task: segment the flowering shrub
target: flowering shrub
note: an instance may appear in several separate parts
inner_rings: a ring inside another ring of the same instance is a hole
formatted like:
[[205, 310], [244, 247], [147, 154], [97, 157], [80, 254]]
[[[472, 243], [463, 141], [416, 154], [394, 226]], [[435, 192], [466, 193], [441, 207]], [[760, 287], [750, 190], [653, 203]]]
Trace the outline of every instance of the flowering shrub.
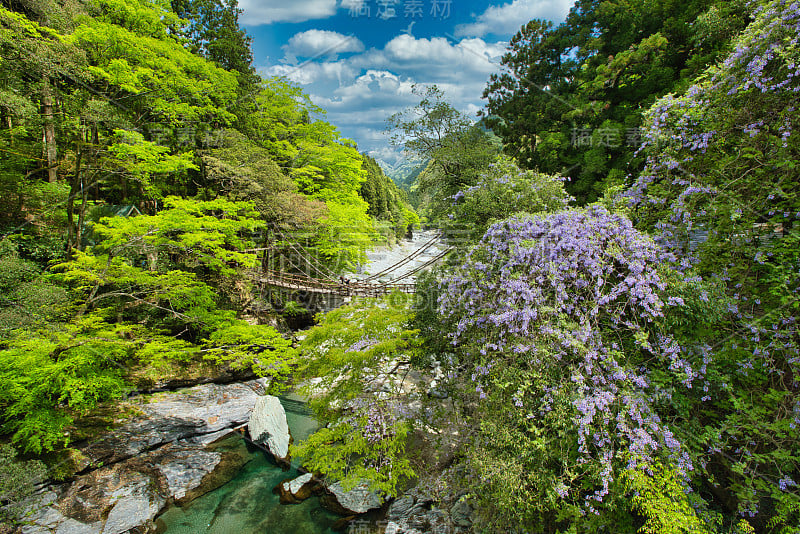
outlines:
[[647, 112], [644, 151], [649, 164], [628, 194], [641, 228], [653, 232], [659, 242], [675, 254], [675, 267], [686, 273], [696, 272], [709, 280], [716, 280], [727, 298], [725, 314], [715, 318], [697, 316], [698, 326], [690, 332], [695, 343], [706, 342], [713, 347], [714, 362], [707, 370], [707, 393], [699, 400], [683, 402], [677, 413], [678, 433], [693, 437], [688, 441], [696, 468], [693, 484], [702, 492], [715, 494], [723, 515], [744, 517], [758, 530], [769, 532], [796, 532], [800, 519], [800, 498], [795, 483], [800, 475], [800, 380], [800, 340], [797, 332], [800, 279], [800, 237], [797, 233], [800, 210], [797, 169], [800, 144], [797, 136], [800, 74], [800, 3], [785, 1], [752, 1], [753, 21], [734, 42], [731, 54], [681, 95], [667, 95]]
[[767, 2], [752, 2], [755, 20], [734, 43], [734, 50], [721, 65], [710, 69], [682, 95], [668, 95], [655, 103], [646, 114], [642, 149], [647, 156], [647, 167], [627, 193], [641, 220], [657, 231], [659, 240], [672, 249], [689, 252], [687, 245], [693, 233], [708, 233], [708, 243], [696, 254], [688, 254], [695, 262], [705, 257], [714, 267], [723, 267], [728, 255], [714, 262], [709, 258], [731, 249], [731, 239], [750, 250], [775, 230], [789, 226], [800, 217], [800, 200], [792, 193], [796, 185], [797, 135], [792, 135], [798, 124], [797, 107], [800, 103], [800, 4], [776, 0]]
[[327, 425], [300, 444], [292, 446], [292, 455], [301, 457], [306, 467], [316, 472], [320, 472], [350, 488], [363, 481], [368, 481], [372, 488], [394, 496], [404, 483], [414, 475], [407, 449], [408, 433], [413, 427], [410, 413], [403, 404], [400, 384], [389, 376], [400, 365], [407, 365], [418, 350], [417, 331], [410, 328], [410, 295], [395, 293], [381, 299], [361, 299], [319, 317], [319, 324], [311, 329], [302, 343], [302, 365], [295, 376], [302, 378], [317, 378], [303, 389], [310, 397], [309, 403], [318, 419]]
[[304, 466], [314, 472], [324, 473], [329, 479], [340, 481], [347, 491], [365, 480], [375, 490], [391, 496], [396, 496], [403, 485], [415, 475], [407, 448], [408, 434], [412, 427], [409, 420], [398, 416], [385, 402], [360, 400], [348, 404], [348, 414], [316, 432], [303, 442], [292, 446], [292, 454], [304, 458]]
[[[564, 211], [550, 215], [513, 217], [491, 227], [458, 271], [444, 283], [440, 311], [457, 325], [450, 336], [465, 375], [472, 383], [482, 417], [472, 464], [496, 501], [497, 512], [519, 525], [538, 524], [554, 515], [576, 519], [588, 514], [589, 521], [614, 523], [605, 512], [619, 506], [623, 491], [612, 492], [622, 469], [645, 469], [659, 458], [684, 476], [693, 468], [687, 455], [655, 408], [669, 399], [672, 390], [690, 388], [703, 379], [704, 353], [683, 347], [661, 327], [667, 308], [681, 305], [678, 300], [664, 298], [666, 283], [658, 270], [668, 257], [649, 237], [634, 229], [630, 221], [597, 205], [585, 211]], [[523, 489], [512, 496], [501, 489], [516, 486]]]

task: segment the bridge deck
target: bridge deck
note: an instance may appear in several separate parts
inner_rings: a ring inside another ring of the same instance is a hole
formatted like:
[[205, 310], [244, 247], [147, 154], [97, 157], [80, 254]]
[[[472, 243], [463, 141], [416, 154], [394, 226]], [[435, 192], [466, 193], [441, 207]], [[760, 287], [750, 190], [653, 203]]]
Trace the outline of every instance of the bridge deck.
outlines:
[[414, 293], [416, 284], [401, 284], [361, 283], [354, 281], [348, 284], [329, 282], [302, 276], [272, 271], [264, 271], [263, 276], [258, 277], [259, 283], [295, 290], [302, 290], [316, 293], [331, 294], [345, 296], [379, 297], [396, 290], [408, 293]]

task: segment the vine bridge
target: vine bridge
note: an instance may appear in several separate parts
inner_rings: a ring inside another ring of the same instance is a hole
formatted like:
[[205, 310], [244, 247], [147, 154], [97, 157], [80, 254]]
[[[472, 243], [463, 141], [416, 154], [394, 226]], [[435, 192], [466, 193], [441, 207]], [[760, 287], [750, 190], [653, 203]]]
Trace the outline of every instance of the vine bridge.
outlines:
[[[291, 290], [298, 290], [345, 297], [353, 296], [366, 297], [379, 297], [394, 291], [413, 293], [416, 285], [408, 279], [440, 260], [450, 252], [453, 247], [448, 247], [424, 263], [389, 280], [381, 280], [403, 268], [437, 245], [440, 236], [437, 234], [416, 250], [399, 261], [379, 272], [362, 279], [347, 280], [333, 273], [318, 262], [301, 246], [287, 239], [284, 243], [309, 267], [306, 271], [315, 275], [298, 274], [281, 270], [263, 269], [255, 274], [256, 281], [261, 284]], [[289, 264], [296, 269], [303, 271], [289, 259]]]

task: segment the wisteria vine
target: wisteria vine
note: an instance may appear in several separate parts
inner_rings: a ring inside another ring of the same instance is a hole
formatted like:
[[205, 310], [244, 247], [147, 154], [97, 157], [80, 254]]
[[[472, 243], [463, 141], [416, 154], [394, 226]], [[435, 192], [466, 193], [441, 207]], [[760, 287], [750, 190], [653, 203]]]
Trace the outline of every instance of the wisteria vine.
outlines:
[[[495, 388], [492, 382], [495, 368], [506, 364], [543, 373], [547, 379], [537, 386], [520, 386], [509, 409], [521, 410], [533, 423], [546, 417], [555, 402], [568, 400], [572, 407], [572, 421], [578, 465], [591, 461], [603, 466], [592, 490], [582, 496], [582, 509], [593, 512], [595, 503], [603, 500], [618, 470], [643, 467], [662, 457], [669, 458], [675, 469], [685, 474], [693, 467], [687, 455], [652, 406], [669, 394], [651, 381], [651, 369], [663, 366], [671, 369], [681, 387], [690, 388], [702, 375], [702, 367], [691, 364], [688, 351], [657, 327], [666, 307], [681, 305], [679, 299], [664, 300], [665, 283], [657, 270], [671, 257], [645, 235], [635, 229], [629, 220], [598, 206], [584, 211], [575, 210], [533, 217], [514, 217], [490, 227], [479, 246], [471, 252], [457, 273], [444, 282], [440, 305], [441, 312], [457, 320], [452, 342], [466, 360], [478, 399], [483, 398]], [[578, 499], [580, 491], [560, 483], [559, 495]]]

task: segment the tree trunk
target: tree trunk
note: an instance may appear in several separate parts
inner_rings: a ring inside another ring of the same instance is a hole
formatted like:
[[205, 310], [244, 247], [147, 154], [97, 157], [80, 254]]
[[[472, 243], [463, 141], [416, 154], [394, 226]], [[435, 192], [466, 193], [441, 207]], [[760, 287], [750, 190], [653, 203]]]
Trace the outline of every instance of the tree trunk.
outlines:
[[43, 134], [46, 160], [47, 160], [48, 176], [48, 180], [51, 184], [57, 181], [57, 151], [55, 129], [55, 124], [53, 107], [54, 105], [52, 91], [49, 80], [45, 79], [42, 94], [42, 111], [44, 122], [44, 130]]
[[[80, 225], [83, 225], [83, 212], [85, 209], [85, 192], [81, 192], [82, 186], [82, 173], [81, 166], [82, 156], [81, 141], [76, 142], [76, 152], [75, 173], [70, 185], [70, 191], [66, 206], [67, 210], [68, 233], [67, 248], [68, 254], [80, 246], [80, 241], [82, 237]], [[82, 197], [82, 208], [77, 225], [74, 220], [75, 210], [75, 197], [80, 194]]]
[[79, 250], [83, 250], [83, 234], [82, 234], [85, 223], [85, 217], [88, 198], [88, 189], [85, 178], [85, 172], [81, 171], [78, 166], [80, 163], [80, 152], [76, 156], [76, 175], [77, 175], [80, 188], [81, 198], [81, 206], [79, 212], [78, 221], [76, 231], [76, 243]]
[[[91, 159], [92, 167], [96, 170], [99, 167], [98, 163], [100, 147], [98, 127], [96, 122], [92, 123], [91, 132], [91, 141], [92, 147], [91, 153], [92, 155]], [[95, 202], [100, 200], [100, 193], [99, 180], [93, 180], [94, 198]], [[95, 170], [95, 176], [97, 175]]]

